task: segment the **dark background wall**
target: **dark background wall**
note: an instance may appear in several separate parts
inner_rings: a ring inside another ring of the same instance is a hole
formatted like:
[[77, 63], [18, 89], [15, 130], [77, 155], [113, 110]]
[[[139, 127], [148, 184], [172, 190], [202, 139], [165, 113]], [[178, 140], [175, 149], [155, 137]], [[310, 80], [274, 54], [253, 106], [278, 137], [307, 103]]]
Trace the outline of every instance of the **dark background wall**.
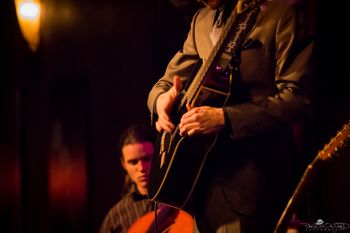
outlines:
[[[97, 232], [105, 213], [119, 199], [123, 176], [119, 163], [116, 145], [121, 132], [131, 123], [149, 123], [149, 114], [146, 107], [147, 94], [152, 85], [161, 75], [170, 57], [180, 48], [186, 34], [191, 17], [198, 6], [194, 0], [180, 1], [153, 0], [149, 1], [135, 0], [122, 1], [114, 0], [48, 0], [42, 1], [43, 10], [40, 46], [36, 54], [30, 51], [20, 32], [13, 1], [1, 0], [0, 45], [0, 210], [1, 232], [35, 232], [39, 233], [70, 232]], [[348, 81], [347, 59], [341, 58], [349, 53], [349, 44], [341, 33], [347, 26], [344, 12], [336, 6], [321, 2], [312, 7], [312, 12], [317, 15], [318, 34], [317, 41], [318, 84], [315, 88], [320, 99], [315, 116], [308, 130], [308, 139], [302, 154], [311, 159], [350, 118], [350, 103]], [[349, 180], [350, 153], [347, 146], [339, 157], [326, 164], [319, 174], [310, 191], [305, 205], [310, 219], [322, 218], [326, 221], [350, 223]]]

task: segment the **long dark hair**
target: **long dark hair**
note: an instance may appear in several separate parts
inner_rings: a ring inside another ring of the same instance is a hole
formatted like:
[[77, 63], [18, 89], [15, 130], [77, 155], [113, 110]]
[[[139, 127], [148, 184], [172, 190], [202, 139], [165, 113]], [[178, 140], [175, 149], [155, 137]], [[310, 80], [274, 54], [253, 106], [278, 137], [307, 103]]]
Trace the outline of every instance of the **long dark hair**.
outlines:
[[[120, 157], [121, 161], [124, 161], [124, 159], [122, 151], [123, 147], [124, 147], [131, 144], [149, 142], [154, 143], [155, 139], [155, 133], [153, 129], [149, 126], [140, 124], [133, 124], [127, 128], [121, 135], [119, 141], [119, 145], [118, 145]], [[133, 185], [133, 183], [131, 179], [127, 173], [125, 175], [123, 188], [122, 189], [122, 194], [123, 196], [128, 193], [131, 189]]]

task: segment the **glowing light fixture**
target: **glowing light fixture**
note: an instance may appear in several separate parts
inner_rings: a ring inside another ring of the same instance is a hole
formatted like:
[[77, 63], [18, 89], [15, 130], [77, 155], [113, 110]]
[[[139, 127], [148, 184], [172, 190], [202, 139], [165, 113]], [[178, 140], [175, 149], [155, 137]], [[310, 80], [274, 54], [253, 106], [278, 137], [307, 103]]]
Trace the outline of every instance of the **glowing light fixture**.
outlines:
[[26, 40], [29, 46], [32, 51], [36, 51], [38, 47], [40, 40], [40, 27], [41, 5], [40, 0], [14, 0], [15, 2], [17, 16], [21, 31], [23, 36]]

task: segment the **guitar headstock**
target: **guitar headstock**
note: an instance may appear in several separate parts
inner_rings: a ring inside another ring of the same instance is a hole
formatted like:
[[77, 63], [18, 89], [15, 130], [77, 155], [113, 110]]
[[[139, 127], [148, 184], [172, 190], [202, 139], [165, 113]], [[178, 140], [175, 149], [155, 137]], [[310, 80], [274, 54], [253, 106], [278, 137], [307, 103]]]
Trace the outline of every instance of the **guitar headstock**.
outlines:
[[338, 132], [335, 137], [333, 137], [329, 143], [324, 146], [323, 150], [320, 151], [317, 156], [318, 157], [322, 160], [326, 160], [329, 159], [346, 144], [350, 137], [350, 120], [348, 123], [343, 126], [342, 130], [338, 131]]

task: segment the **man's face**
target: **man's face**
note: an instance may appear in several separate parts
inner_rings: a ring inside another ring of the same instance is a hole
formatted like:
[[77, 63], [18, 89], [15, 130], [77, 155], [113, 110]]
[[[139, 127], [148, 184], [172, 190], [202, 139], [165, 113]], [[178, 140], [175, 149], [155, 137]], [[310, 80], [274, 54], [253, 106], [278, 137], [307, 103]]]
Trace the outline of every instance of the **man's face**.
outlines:
[[152, 142], [141, 142], [143, 143], [138, 143], [125, 145], [122, 149], [123, 158], [122, 160], [122, 164], [124, 168], [130, 177], [132, 181], [136, 184], [138, 191], [142, 194], [147, 194], [147, 191], [150, 171], [151, 161], [153, 154], [154, 148]]

